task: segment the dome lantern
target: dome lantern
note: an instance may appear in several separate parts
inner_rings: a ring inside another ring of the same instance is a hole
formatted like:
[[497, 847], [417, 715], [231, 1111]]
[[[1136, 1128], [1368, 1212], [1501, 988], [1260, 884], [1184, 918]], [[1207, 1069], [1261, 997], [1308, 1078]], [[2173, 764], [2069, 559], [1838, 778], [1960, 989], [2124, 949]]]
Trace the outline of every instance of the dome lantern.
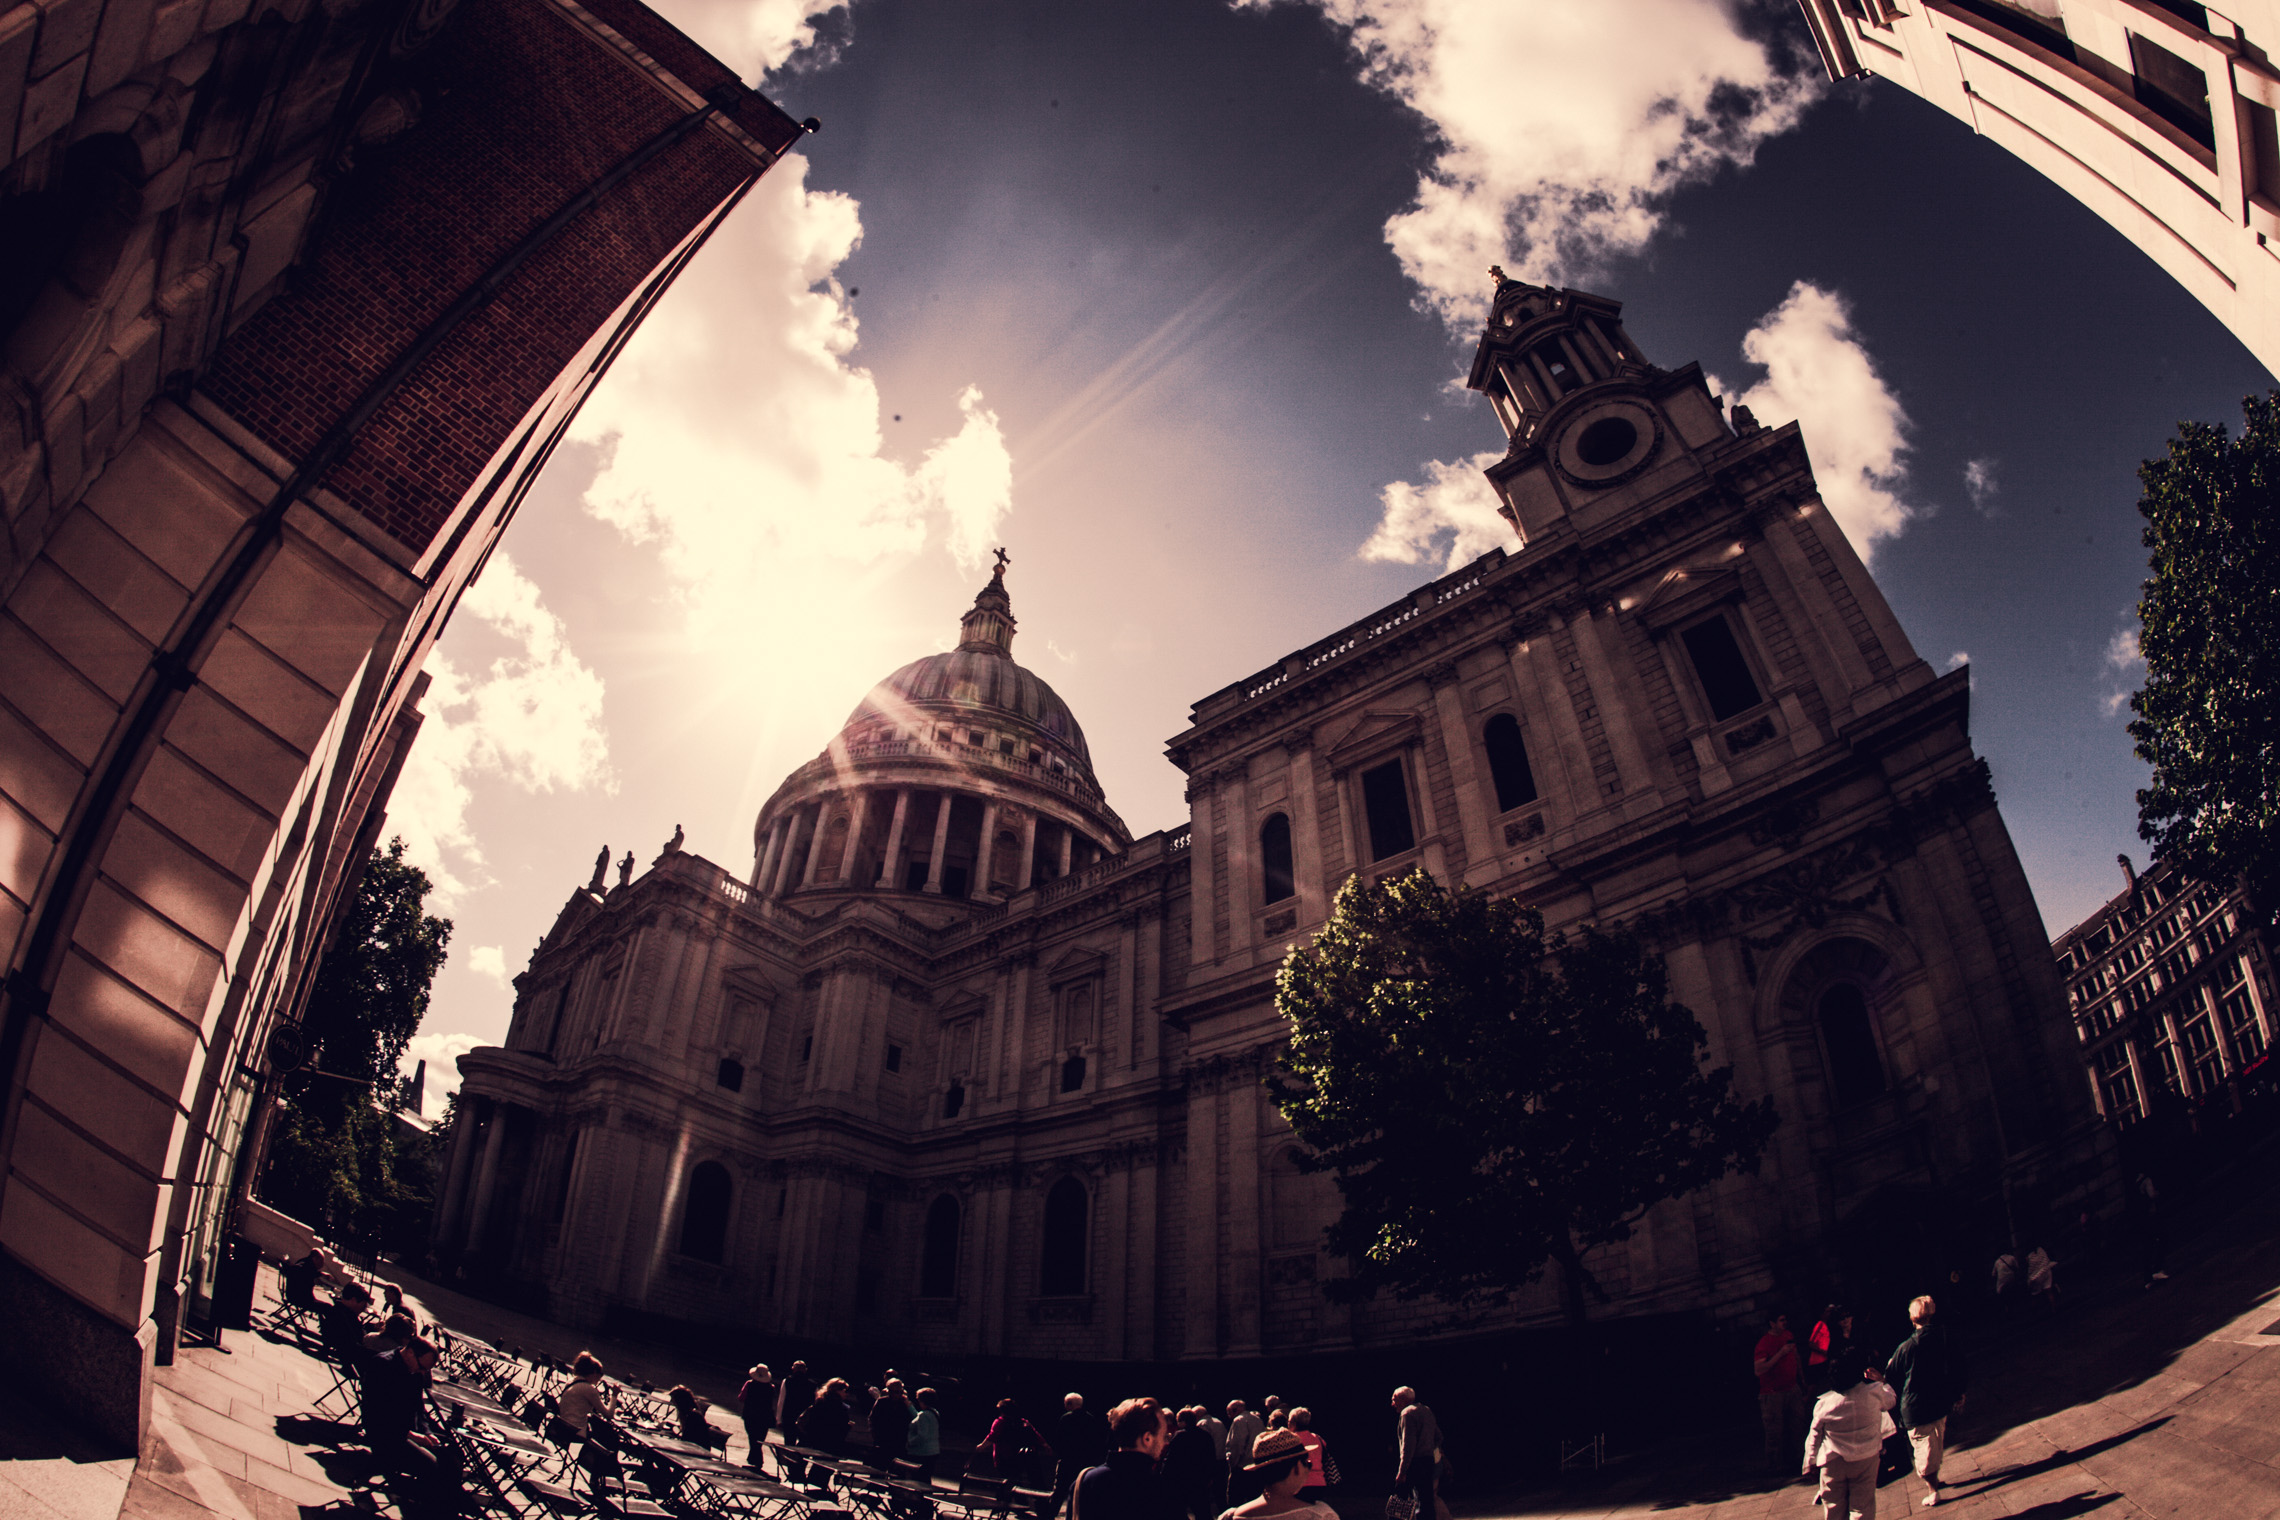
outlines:
[[957, 647], [960, 652], [993, 653], [1010, 658], [1010, 646], [1018, 625], [1010, 609], [1010, 597], [1004, 584], [1004, 576], [1010, 562], [1005, 550], [1001, 548], [996, 551], [997, 562], [990, 580], [977, 595], [973, 605], [961, 618], [961, 641]]

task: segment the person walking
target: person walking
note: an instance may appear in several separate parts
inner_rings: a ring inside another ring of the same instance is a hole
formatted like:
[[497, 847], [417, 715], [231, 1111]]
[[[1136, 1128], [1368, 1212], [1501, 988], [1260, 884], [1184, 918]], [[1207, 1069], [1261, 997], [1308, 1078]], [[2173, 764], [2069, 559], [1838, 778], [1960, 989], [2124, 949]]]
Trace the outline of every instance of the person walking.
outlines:
[[941, 1453], [940, 1424], [936, 1390], [922, 1387], [915, 1393], [915, 1407], [905, 1438], [905, 1458], [919, 1467], [918, 1477], [923, 1481], [931, 1478], [933, 1469]]
[[1201, 1409], [1193, 1406], [1181, 1409], [1174, 1420], [1175, 1427], [1166, 1444], [1161, 1465], [1161, 1475], [1192, 1520], [1210, 1520], [1219, 1513], [1223, 1480], [1222, 1465], [1211, 1437], [1200, 1426]]
[[906, 1455], [908, 1431], [914, 1412], [901, 1378], [889, 1375], [869, 1410], [868, 1421], [873, 1450], [872, 1463], [884, 1469]]
[[1224, 1449], [1227, 1474], [1227, 1500], [1230, 1505], [1239, 1505], [1255, 1495], [1246, 1466], [1251, 1460], [1252, 1447], [1265, 1430], [1264, 1420], [1249, 1410], [1242, 1400], [1232, 1400], [1227, 1407], [1227, 1424]]
[[1821, 1395], [1814, 1406], [1804, 1450], [1804, 1473], [1810, 1477], [1818, 1468], [1821, 1482], [1814, 1501], [1827, 1511], [1826, 1520], [1875, 1520], [1878, 1465], [1895, 1395], [1877, 1367], [1841, 1350], [1829, 1362], [1833, 1382], [1840, 1385]]
[[2126, 1198], [2135, 1234], [2139, 1240], [2144, 1276], [2143, 1287], [2150, 1288], [2157, 1282], [2166, 1281], [2164, 1223], [2159, 1190], [2149, 1174], [2141, 1170], [2136, 1173]]
[[992, 1467], [999, 1478], [1017, 1483], [1025, 1475], [1022, 1466], [1025, 1453], [1049, 1445], [1043, 1434], [1021, 1414], [1016, 1401], [1008, 1396], [998, 1401], [993, 1422], [985, 1434], [981, 1446], [989, 1452]]
[[801, 1419], [816, 1397], [817, 1385], [804, 1360], [795, 1360], [780, 1383], [781, 1391], [776, 1423], [789, 1439], [796, 1439]]
[[1296, 1431], [1288, 1428], [1272, 1428], [1255, 1443], [1253, 1461], [1248, 1465], [1260, 1495], [1225, 1512], [1219, 1520], [1310, 1520], [1337, 1520], [1336, 1513], [1328, 1504], [1300, 1497], [1309, 1473], [1306, 1447]]
[[1853, 1338], [1853, 1315], [1849, 1307], [1831, 1302], [1811, 1331], [1805, 1369], [1805, 1389], [1813, 1398], [1831, 1389], [1833, 1376], [1832, 1363], [1840, 1351], [1850, 1358]]
[[1186, 1520], [1181, 1502], [1156, 1469], [1170, 1437], [1164, 1412], [1153, 1398], [1135, 1398], [1117, 1404], [1106, 1420], [1111, 1447], [1101, 1463], [1079, 1474], [1071, 1497], [1070, 1520]]
[[1753, 1354], [1753, 1369], [1758, 1383], [1758, 1401], [1767, 1467], [1778, 1474], [1784, 1469], [1787, 1451], [1793, 1448], [1805, 1425], [1805, 1407], [1801, 1385], [1802, 1368], [1785, 1313], [1772, 1314], [1765, 1334], [1757, 1341]]
[[797, 1428], [801, 1445], [835, 1456], [844, 1454], [854, 1413], [848, 1398], [849, 1386], [845, 1380], [835, 1377], [826, 1381], [817, 1392], [813, 1401], [802, 1411]]
[[1941, 1476], [1948, 1416], [1964, 1404], [1968, 1371], [1961, 1348], [1950, 1339], [1937, 1317], [1937, 1302], [1927, 1294], [1911, 1301], [1908, 1312], [1914, 1331], [1894, 1352], [1886, 1367], [1885, 1378], [1898, 1395], [1899, 1423], [1907, 1432], [1915, 1461], [1915, 1470], [1927, 1485], [1926, 1508], [1940, 1503]]
[[1055, 1466], [1052, 1508], [1056, 1514], [1073, 1489], [1077, 1475], [1103, 1462], [1108, 1449], [1107, 1432], [1103, 1420], [1086, 1408], [1083, 1395], [1072, 1391], [1064, 1396], [1063, 1409], [1051, 1437]]
[[739, 1393], [739, 1401], [748, 1439], [747, 1465], [757, 1469], [762, 1466], [766, 1437], [777, 1405], [778, 1392], [771, 1370], [764, 1364], [756, 1364], [748, 1370], [748, 1376]]
[[1414, 1505], [1412, 1520], [1435, 1520], [1437, 1513], [1435, 1498], [1439, 1437], [1438, 1425], [1430, 1409], [1419, 1400], [1416, 1390], [1405, 1385], [1394, 1390], [1390, 1401], [1397, 1418], [1397, 1466], [1394, 1481], [1394, 1497], [1408, 1499]]
[[1309, 1480], [1299, 1488], [1299, 1497], [1310, 1500], [1321, 1499], [1327, 1487], [1337, 1481], [1337, 1471], [1324, 1438], [1312, 1431], [1312, 1411], [1302, 1405], [1288, 1410], [1287, 1428], [1305, 1444]]
[[2055, 1311], [2058, 1299], [2058, 1292], [2055, 1285], [2055, 1262], [2043, 1244], [2037, 1243], [2030, 1249], [2025, 1265], [2025, 1271], [2029, 1301], [2040, 1303], [2046, 1312]]

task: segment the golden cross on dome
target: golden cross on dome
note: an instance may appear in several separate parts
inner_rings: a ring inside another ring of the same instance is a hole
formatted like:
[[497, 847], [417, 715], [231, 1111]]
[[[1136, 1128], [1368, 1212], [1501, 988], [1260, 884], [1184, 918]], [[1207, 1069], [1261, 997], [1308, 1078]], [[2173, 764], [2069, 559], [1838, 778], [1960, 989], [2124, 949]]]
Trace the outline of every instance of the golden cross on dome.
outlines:
[[995, 571], [996, 575], [1001, 576], [1009, 566], [1010, 560], [1007, 551], [1001, 546], [994, 551], [997, 563]]

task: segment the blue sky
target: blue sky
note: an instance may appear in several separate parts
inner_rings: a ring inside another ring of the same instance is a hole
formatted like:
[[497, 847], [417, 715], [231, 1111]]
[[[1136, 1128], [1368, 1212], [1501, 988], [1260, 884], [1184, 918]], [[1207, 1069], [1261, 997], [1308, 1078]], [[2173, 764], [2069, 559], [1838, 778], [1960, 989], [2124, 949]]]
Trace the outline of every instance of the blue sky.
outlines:
[[[886, 671], [949, 642], [991, 544], [1010, 547], [1019, 657], [1062, 691], [1086, 726], [1103, 785], [1136, 834], [1183, 821], [1182, 778], [1161, 755], [1193, 701], [1384, 603], [1485, 543], [1469, 459], [1504, 442], [1483, 401], [1456, 388], [1487, 261], [1611, 294], [1657, 363], [1697, 361], [1772, 422], [1799, 416], [1823, 483], [1922, 655], [1973, 666], [1973, 733], [2052, 932], [2114, 892], [2142, 778], [2117, 711], [2142, 564], [2134, 471], [2186, 417], [2228, 421], [2271, 379], [2210, 316], [2108, 227], [2008, 155], [1889, 83], [1824, 84], [1793, 8], [1681, 0], [1294, 0], [1258, 6], [1211, 0], [868, 0], [810, 19], [795, 0], [682, 0], [669, 14], [823, 131], [761, 184], [649, 322], [549, 471], [442, 648], [430, 720], [391, 815], [441, 882], [458, 932], [419, 1048], [438, 1058], [504, 1034], [512, 977], [604, 842], [647, 861], [678, 823], [695, 851], [748, 870], [755, 810]], [[1413, 515], [1386, 533], [1387, 490], [1408, 484]]]

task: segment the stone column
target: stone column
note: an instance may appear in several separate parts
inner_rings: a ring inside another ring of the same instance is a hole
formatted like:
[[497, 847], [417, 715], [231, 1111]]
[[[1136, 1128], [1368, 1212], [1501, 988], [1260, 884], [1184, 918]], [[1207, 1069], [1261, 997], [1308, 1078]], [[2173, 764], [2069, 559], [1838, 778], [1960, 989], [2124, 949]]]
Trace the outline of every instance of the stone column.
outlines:
[[1097, 1346], [1104, 1357], [1112, 1360], [1125, 1354], [1125, 1320], [1136, 1266], [1130, 1244], [1130, 1173], [1121, 1167], [1108, 1171], [1095, 1191], [1102, 1228], [1093, 1233], [1103, 1246], [1091, 1266], [1095, 1300], [1100, 1310]]
[[465, 1241], [469, 1250], [480, 1250], [491, 1235], [490, 1213], [495, 1199], [497, 1179], [509, 1111], [507, 1104], [493, 1099], [491, 1106], [491, 1116], [486, 1129]]
[[1137, 1164], [1131, 1174], [1132, 1228], [1128, 1242], [1131, 1263], [1124, 1360], [1145, 1361], [1156, 1359], [1154, 1308], [1159, 1261], [1156, 1237], [1158, 1173], [1156, 1160], [1151, 1157]]
[[1551, 739], [1548, 755], [1529, 754], [1531, 769], [1551, 806], [1556, 810], [1554, 821], [1573, 818], [1596, 807], [1599, 800], [1590, 787], [1587, 768], [1579, 781], [1570, 765], [1587, 763], [1585, 746], [1567, 689], [1556, 668], [1556, 654], [1547, 635], [1513, 642], [1507, 656], [1522, 701], [1533, 714], [1541, 714]]
[[1466, 881], [1476, 885], [1495, 878], [1497, 854], [1490, 821], [1489, 789], [1484, 787], [1474, 760], [1466, 718], [1462, 708], [1455, 665], [1445, 663], [1428, 671], [1426, 677], [1433, 694], [1437, 721], [1450, 772], [1467, 860]]
[[832, 816], [835, 809], [845, 809], [846, 803], [839, 799], [827, 799], [818, 804], [812, 830], [810, 846], [801, 884], [803, 890], [815, 887], [820, 876], [827, 832], [827, 822]]
[[1186, 1238], [1183, 1263], [1185, 1299], [1183, 1358], [1190, 1359], [1215, 1358], [1221, 1353], [1218, 1311], [1218, 1274], [1222, 1257], [1219, 1240], [1217, 1108], [1221, 1099], [1215, 1084], [1197, 1081], [1190, 1084], [1187, 1108], [1186, 1184]]
[[1017, 882], [1017, 890], [1027, 890], [1033, 885], [1038, 816], [1033, 809], [1025, 812], [1021, 838], [1020, 853]]
[[769, 895], [782, 898], [788, 891], [792, 863], [796, 855], [801, 821], [801, 810], [795, 809], [788, 814], [783, 827], [783, 840], [776, 866], [774, 887]]
[[1071, 873], [1075, 831], [1064, 824], [1062, 828], [1059, 853], [1059, 874], [1064, 877]]
[[975, 880], [970, 884], [969, 895], [985, 901], [991, 900], [994, 871], [994, 846], [998, 820], [1002, 805], [997, 799], [992, 798], [985, 802], [981, 823], [978, 851], [974, 870]]
[[1599, 620], [1588, 607], [1579, 609], [1569, 624], [1608, 738], [1620, 781], [1626, 796], [1652, 790], [1654, 777], [1640, 744], [1633, 702], [1621, 696], [1625, 683], [1619, 681], [1604, 641]]
[[780, 841], [781, 823], [772, 824], [760, 843], [750, 884], [755, 892], [762, 891]]
[[1256, 903], [1261, 892], [1256, 877], [1257, 850], [1256, 823], [1249, 798], [1247, 762], [1239, 762], [1224, 772], [1226, 796], [1224, 812], [1228, 833], [1229, 909], [1230, 955], [1240, 956], [1251, 949], [1257, 939]]
[[928, 878], [922, 887], [926, 893], [941, 895], [953, 794], [946, 791], [940, 793], [931, 852]]
[[1191, 807], [1191, 829], [1189, 851], [1191, 878], [1190, 892], [1192, 920], [1191, 963], [1200, 966], [1218, 960], [1214, 926], [1213, 901], [1215, 896], [1213, 835], [1212, 783], [1208, 775], [1192, 778], [1188, 790]]
[[901, 885], [900, 854], [902, 849], [911, 793], [908, 788], [897, 788], [881, 874], [884, 885], [891, 890], [899, 890]]
[[1302, 730], [1284, 738], [1289, 755], [1294, 884], [1298, 895], [1301, 924], [1312, 924], [1327, 916], [1327, 889], [1322, 862], [1316, 780], [1311, 732]]
[[850, 809], [850, 826], [840, 859], [836, 864], [836, 882], [843, 886], [856, 885], [851, 879], [855, 861], [858, 855], [862, 838], [870, 823], [875, 793], [868, 788], [858, 792]]
[[455, 1122], [444, 1197], [437, 1218], [438, 1244], [457, 1245], [464, 1241], [464, 1220], [461, 1216], [477, 1149], [473, 1137], [476, 1128], [470, 1106], [461, 1110], [459, 1120]]
[[1263, 1287], [1265, 1267], [1260, 1226], [1263, 1214], [1259, 1107], [1262, 1094], [1260, 1084], [1247, 1069], [1233, 1079], [1224, 1101], [1228, 1104], [1226, 1254], [1228, 1318], [1225, 1357], [1257, 1356], [1262, 1344]]

